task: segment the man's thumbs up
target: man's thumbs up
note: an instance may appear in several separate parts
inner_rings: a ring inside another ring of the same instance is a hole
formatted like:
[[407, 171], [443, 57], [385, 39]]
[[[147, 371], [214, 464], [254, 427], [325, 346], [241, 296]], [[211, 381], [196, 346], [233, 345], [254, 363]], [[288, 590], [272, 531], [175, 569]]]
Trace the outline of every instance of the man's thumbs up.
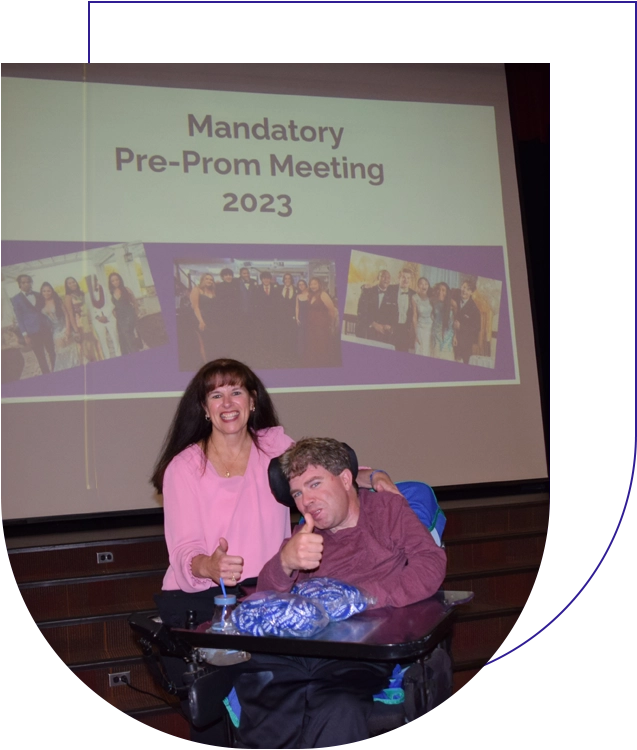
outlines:
[[298, 533], [309, 534], [313, 533], [315, 523], [312, 514], [307, 514], [304, 518], [305, 522], [302, 526], [301, 530]]
[[280, 555], [281, 565], [288, 576], [295, 570], [314, 570], [319, 567], [322, 557], [324, 541], [322, 535], [314, 532], [314, 518], [308, 513], [305, 517], [305, 524], [292, 537], [282, 549]]

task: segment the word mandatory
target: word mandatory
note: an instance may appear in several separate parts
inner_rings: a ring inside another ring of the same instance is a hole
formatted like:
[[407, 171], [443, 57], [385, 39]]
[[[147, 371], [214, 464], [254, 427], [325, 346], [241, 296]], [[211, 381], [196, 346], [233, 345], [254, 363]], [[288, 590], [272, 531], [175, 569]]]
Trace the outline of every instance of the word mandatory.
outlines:
[[332, 126], [320, 126], [316, 127], [307, 125], [299, 126], [291, 119], [287, 125], [279, 124], [270, 124], [268, 118], [264, 117], [262, 122], [255, 123], [251, 126], [245, 122], [236, 122], [230, 123], [223, 121], [213, 122], [210, 114], [206, 115], [200, 123], [193, 114], [188, 114], [188, 132], [191, 137], [195, 135], [195, 131], [210, 138], [238, 139], [242, 138], [248, 140], [252, 137], [257, 140], [297, 141], [313, 142], [317, 140], [322, 143], [331, 141], [333, 151], [339, 148], [345, 128], [341, 127], [336, 131]]

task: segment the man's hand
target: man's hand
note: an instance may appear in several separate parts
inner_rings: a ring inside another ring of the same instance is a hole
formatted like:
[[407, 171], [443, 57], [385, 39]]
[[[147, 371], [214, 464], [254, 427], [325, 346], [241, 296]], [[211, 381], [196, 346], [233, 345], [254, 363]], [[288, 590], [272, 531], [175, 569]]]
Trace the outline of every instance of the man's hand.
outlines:
[[313, 533], [314, 525], [314, 518], [308, 514], [305, 518], [305, 523], [299, 532], [295, 534], [281, 550], [280, 557], [282, 568], [288, 576], [297, 570], [313, 570], [319, 567], [322, 558], [324, 541], [320, 534]]
[[198, 577], [210, 578], [218, 584], [223, 577], [225, 583], [233, 586], [240, 580], [243, 569], [244, 561], [242, 557], [228, 555], [228, 541], [223, 537], [219, 539], [219, 545], [211, 556], [200, 555], [194, 558], [192, 564], [192, 570], [194, 575]]

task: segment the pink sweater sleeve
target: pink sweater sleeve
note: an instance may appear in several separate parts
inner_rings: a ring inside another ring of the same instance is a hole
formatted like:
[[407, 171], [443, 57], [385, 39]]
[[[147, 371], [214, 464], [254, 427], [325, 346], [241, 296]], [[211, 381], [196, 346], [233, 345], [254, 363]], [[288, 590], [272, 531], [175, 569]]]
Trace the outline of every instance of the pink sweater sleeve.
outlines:
[[210, 555], [215, 550], [208, 550], [202, 530], [203, 526], [197, 498], [197, 478], [194, 473], [197, 464], [192, 457], [186, 458], [181, 454], [171, 461], [165, 473], [163, 486], [165, 534], [169, 555], [169, 561], [179, 589], [191, 593], [205, 590], [215, 585], [211, 579], [195, 577], [192, 572], [192, 559], [201, 554]]
[[277, 457], [283, 453], [287, 448], [295, 443], [289, 436], [285, 434], [283, 427], [278, 426], [258, 432], [259, 445], [262, 451], [272, 458]]

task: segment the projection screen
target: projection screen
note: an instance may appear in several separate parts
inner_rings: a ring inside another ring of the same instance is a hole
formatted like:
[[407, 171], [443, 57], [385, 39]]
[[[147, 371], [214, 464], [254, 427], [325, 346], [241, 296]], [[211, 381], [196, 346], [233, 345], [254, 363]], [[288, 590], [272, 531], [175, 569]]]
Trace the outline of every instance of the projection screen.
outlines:
[[[283, 425], [291, 436], [329, 435], [349, 442], [364, 462], [385, 468], [398, 478], [418, 479], [440, 486], [545, 478], [546, 470], [532, 326], [503, 65], [344, 65], [3, 66], [2, 285], [3, 516], [5, 520], [151, 509], [161, 505], [147, 481], [180, 394], [202, 362], [221, 356], [239, 358], [255, 369], [273, 395]], [[321, 303], [309, 308], [305, 284]], [[466, 318], [464, 340], [454, 322]]]

